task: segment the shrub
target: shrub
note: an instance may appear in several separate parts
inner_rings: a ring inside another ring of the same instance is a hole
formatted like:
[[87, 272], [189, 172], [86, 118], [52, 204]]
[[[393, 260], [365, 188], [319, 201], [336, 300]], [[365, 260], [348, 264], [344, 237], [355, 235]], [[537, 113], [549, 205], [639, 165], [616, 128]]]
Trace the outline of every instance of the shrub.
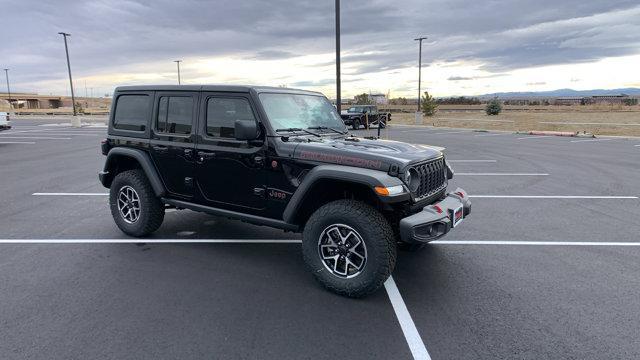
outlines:
[[354, 103], [358, 105], [371, 105], [372, 103], [372, 101], [368, 94], [364, 93], [363, 94], [357, 95], [354, 98]]
[[502, 106], [499, 100], [497, 99], [492, 99], [487, 105], [485, 109], [487, 115], [498, 115], [502, 110]]
[[437, 112], [438, 105], [433, 97], [429, 93], [425, 91], [421, 101], [421, 108], [425, 116], [431, 117], [432, 116]]

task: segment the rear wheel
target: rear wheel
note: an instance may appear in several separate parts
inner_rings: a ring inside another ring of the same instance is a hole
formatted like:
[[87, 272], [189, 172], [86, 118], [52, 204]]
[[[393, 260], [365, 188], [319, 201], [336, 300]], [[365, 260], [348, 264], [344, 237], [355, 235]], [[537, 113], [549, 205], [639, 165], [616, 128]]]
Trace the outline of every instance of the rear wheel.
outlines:
[[311, 272], [324, 287], [340, 295], [351, 297], [361, 297], [371, 294], [382, 286], [393, 270], [396, 259], [396, 245], [392, 229], [388, 222], [380, 213], [370, 206], [362, 202], [354, 200], [337, 200], [320, 207], [309, 219], [304, 229], [302, 250], [305, 262]]
[[140, 237], [146, 236], [158, 229], [162, 223], [164, 218], [164, 206], [160, 200], [156, 196], [144, 172], [140, 169], [135, 169], [122, 172], [117, 175], [113, 181], [110, 188], [110, 207], [112, 215], [117, 226], [125, 233], [131, 236]]
[[358, 130], [360, 127], [360, 121], [358, 119], [354, 119], [352, 123], [353, 130]]

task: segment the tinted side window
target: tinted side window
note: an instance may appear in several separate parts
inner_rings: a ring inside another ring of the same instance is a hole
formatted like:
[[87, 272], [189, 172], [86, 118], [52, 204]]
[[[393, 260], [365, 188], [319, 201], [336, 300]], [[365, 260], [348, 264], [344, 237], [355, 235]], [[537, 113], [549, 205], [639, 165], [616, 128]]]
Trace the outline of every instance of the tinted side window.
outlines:
[[117, 100], [113, 123], [114, 128], [125, 130], [144, 131], [146, 127], [147, 123], [149, 107], [149, 96], [145, 95], [122, 95], [117, 98]]
[[156, 130], [159, 132], [178, 134], [190, 134], [192, 125], [193, 103], [193, 97], [184, 97], [174, 96], [168, 97], [160, 97], [158, 111], [158, 116], [156, 124]]
[[214, 97], [208, 99], [207, 103], [206, 126], [207, 135], [214, 137], [236, 138], [234, 133], [236, 120], [255, 120], [250, 104], [247, 99], [241, 98], [228, 98]]

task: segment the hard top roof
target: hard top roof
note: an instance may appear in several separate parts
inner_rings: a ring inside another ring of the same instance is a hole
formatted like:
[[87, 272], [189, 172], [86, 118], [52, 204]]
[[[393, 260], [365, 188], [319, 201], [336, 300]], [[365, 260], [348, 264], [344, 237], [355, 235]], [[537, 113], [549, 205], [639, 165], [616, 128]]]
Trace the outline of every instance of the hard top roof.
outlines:
[[260, 93], [268, 92], [275, 93], [289, 93], [315, 95], [323, 95], [318, 92], [296, 89], [276, 87], [245, 85], [137, 85], [135, 86], [120, 86], [115, 89], [115, 92], [142, 91], [200, 91], [223, 92], [242, 92], [247, 93], [253, 91]]

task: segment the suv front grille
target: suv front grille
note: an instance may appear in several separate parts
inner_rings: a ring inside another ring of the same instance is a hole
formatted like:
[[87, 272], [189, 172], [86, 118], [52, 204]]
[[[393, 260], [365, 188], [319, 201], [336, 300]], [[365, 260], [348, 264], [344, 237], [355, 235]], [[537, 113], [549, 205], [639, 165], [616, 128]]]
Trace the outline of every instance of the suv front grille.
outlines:
[[435, 160], [432, 160], [412, 166], [420, 175], [420, 182], [418, 187], [414, 194], [415, 200], [417, 201], [433, 195], [445, 189], [447, 185], [447, 181], [445, 171], [445, 167], [444, 158], [440, 158]]

